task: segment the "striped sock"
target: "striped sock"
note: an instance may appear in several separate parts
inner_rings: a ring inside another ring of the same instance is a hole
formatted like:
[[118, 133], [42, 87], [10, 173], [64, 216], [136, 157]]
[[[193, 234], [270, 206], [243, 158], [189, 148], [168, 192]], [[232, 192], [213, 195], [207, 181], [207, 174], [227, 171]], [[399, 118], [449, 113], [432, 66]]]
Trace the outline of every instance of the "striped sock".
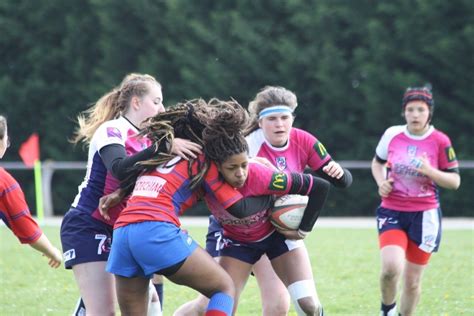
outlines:
[[232, 297], [222, 292], [218, 292], [211, 296], [205, 315], [206, 316], [227, 316], [232, 315], [234, 301]]

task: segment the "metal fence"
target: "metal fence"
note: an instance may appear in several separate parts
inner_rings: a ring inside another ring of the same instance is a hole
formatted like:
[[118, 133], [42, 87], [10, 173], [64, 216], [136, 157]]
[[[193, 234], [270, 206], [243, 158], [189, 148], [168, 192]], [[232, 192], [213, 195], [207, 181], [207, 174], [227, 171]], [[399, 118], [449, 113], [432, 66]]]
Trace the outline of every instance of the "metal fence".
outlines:
[[[54, 216], [54, 208], [52, 194], [52, 181], [55, 170], [79, 170], [86, 169], [86, 162], [76, 162], [54, 161], [49, 160], [42, 162], [42, 184], [43, 192], [44, 214], [46, 218]], [[343, 166], [349, 169], [369, 169], [371, 165], [371, 161], [365, 161], [348, 160], [344, 161], [337, 161]], [[34, 169], [31, 167], [27, 167], [21, 162], [1, 162], [0, 166], [8, 170], [23, 170]], [[461, 169], [474, 169], [474, 161], [460, 161], [459, 164]]]

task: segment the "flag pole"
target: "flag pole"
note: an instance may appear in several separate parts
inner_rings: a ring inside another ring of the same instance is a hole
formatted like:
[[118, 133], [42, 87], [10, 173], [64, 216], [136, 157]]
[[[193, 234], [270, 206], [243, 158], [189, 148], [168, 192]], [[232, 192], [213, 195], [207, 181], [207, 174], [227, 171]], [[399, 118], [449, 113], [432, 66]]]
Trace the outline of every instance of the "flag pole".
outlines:
[[36, 214], [39, 222], [43, 225], [44, 219], [43, 201], [42, 186], [41, 163], [40, 158], [39, 137], [37, 133], [33, 133], [26, 141], [22, 143], [19, 149], [19, 154], [21, 158], [26, 166], [34, 168], [35, 194], [36, 198]]
[[42, 179], [41, 161], [39, 160], [35, 160], [34, 165], [34, 169], [35, 189], [36, 201], [37, 217], [40, 224], [41, 225], [45, 224], [44, 223], [44, 217], [43, 200]]

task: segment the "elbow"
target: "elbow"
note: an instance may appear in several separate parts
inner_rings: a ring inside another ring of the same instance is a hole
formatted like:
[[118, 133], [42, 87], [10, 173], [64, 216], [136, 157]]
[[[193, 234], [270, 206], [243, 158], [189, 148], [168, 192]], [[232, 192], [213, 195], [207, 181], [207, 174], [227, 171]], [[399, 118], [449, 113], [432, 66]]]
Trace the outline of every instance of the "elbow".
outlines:
[[461, 179], [459, 175], [460, 174], [455, 174], [456, 176], [452, 178], [452, 180], [447, 187], [447, 188], [452, 190], [456, 190], [460, 187], [461, 183]]
[[459, 177], [458, 180], [454, 183], [452, 189], [455, 190], [456, 190], [460, 187], [461, 181]]

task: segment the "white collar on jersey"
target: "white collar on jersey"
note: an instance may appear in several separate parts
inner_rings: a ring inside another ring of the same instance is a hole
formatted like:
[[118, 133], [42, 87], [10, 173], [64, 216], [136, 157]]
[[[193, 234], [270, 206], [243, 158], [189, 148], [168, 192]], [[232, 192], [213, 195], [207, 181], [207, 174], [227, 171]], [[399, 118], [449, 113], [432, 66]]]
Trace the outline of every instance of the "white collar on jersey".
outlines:
[[407, 125], [405, 125], [404, 132], [405, 135], [410, 138], [416, 140], [421, 140], [425, 139], [430, 136], [433, 132], [434, 130], [434, 126], [432, 125], [430, 125], [429, 129], [422, 135], [414, 135], [409, 132], [408, 129]]
[[285, 145], [281, 147], [277, 147], [272, 145], [265, 137], [261, 128], [260, 130], [261, 132], [264, 140], [265, 142], [272, 150], [277, 151], [284, 151], [288, 149], [290, 144], [290, 140], [291, 130], [287, 141]]

